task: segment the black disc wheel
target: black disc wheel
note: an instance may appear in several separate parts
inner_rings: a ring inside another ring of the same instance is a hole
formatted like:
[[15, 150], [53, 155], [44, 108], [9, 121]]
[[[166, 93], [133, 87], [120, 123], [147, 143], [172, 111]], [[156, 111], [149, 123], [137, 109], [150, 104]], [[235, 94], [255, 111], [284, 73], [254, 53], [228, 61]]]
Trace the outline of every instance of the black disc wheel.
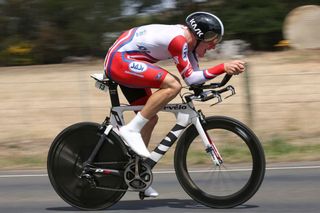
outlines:
[[[86, 162], [101, 137], [98, 133], [100, 125], [96, 123], [84, 122], [75, 124], [67, 128], [56, 137], [51, 146], [48, 155], [47, 166], [49, 179], [54, 189], [61, 198], [74, 207], [85, 210], [96, 210], [108, 208], [120, 200], [126, 191], [127, 187], [123, 177], [113, 175], [93, 174], [92, 176], [96, 185], [103, 187], [111, 188], [116, 190], [108, 190], [95, 188], [92, 183], [86, 178], [81, 177], [84, 162]], [[129, 160], [124, 147], [118, 136], [112, 131], [111, 131], [95, 158], [93, 166], [99, 168], [104, 168], [119, 170], [123, 170]]]
[[206, 118], [206, 123], [202, 124], [207, 135], [217, 148], [222, 158], [223, 162], [221, 165], [217, 166], [212, 159], [211, 155], [207, 151], [196, 129], [192, 124], [179, 139], [175, 152], [175, 168], [177, 177], [184, 190], [195, 200], [204, 205], [214, 208], [232, 208], [245, 202], [253, 196], [259, 188], [263, 180], [265, 172], [265, 159], [263, 149], [258, 139], [252, 131], [242, 123], [231, 118], [220, 116]]

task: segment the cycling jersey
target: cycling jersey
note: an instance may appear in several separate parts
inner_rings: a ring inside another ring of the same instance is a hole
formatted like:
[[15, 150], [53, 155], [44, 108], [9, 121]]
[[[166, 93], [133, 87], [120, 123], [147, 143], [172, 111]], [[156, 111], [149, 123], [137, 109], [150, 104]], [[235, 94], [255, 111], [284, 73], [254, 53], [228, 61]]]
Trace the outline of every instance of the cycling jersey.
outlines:
[[152, 24], [130, 29], [122, 34], [111, 47], [108, 52], [105, 59], [104, 68], [107, 76], [111, 79], [126, 87], [133, 88], [159, 88], [168, 71], [154, 64], [159, 61], [173, 59], [180, 74], [183, 79], [188, 85], [195, 84], [200, 84], [224, 72], [224, 65], [222, 64], [209, 69], [199, 70], [197, 57], [188, 49], [188, 44], [184, 34], [184, 26], [180, 25], [168, 25]]

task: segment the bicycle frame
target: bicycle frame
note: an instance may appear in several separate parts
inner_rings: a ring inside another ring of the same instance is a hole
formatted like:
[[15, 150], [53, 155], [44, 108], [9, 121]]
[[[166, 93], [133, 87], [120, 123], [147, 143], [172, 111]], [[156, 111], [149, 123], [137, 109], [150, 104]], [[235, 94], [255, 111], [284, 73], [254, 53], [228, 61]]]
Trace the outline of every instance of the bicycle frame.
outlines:
[[[216, 165], [221, 165], [221, 157], [217, 149], [212, 142], [204, 130], [201, 124], [203, 118], [202, 117], [201, 113], [196, 111], [192, 102], [187, 103], [175, 104], [169, 104], [164, 107], [161, 111], [175, 114], [176, 119], [176, 123], [166, 136], [151, 153], [151, 157], [145, 161], [152, 168], [155, 166], [170, 148], [182, 134], [187, 127], [191, 124], [195, 126], [201, 138], [206, 151], [211, 153], [214, 149], [213, 159]], [[118, 133], [118, 128], [114, 127], [119, 127], [125, 124], [123, 113], [127, 111], [139, 111], [143, 108], [143, 104], [139, 106], [117, 106], [111, 108], [110, 119], [110, 123], [113, 127], [113, 130]]]

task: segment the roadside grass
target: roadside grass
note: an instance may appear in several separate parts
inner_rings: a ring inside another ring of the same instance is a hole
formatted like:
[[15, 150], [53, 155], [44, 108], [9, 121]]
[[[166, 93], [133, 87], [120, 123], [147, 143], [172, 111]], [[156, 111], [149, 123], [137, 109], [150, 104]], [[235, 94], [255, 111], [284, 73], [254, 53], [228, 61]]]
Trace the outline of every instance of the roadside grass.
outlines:
[[286, 161], [293, 161], [314, 160], [319, 160], [320, 158], [320, 144], [302, 144], [296, 145], [291, 143], [285, 139], [280, 137], [276, 137], [263, 144], [267, 160], [267, 161], [271, 162]]
[[26, 155], [28, 156], [22, 155], [12, 155], [10, 156], [1, 156], [0, 159], [0, 169], [33, 169], [40, 168], [38, 169], [46, 168], [46, 156], [40, 155]]
[[[275, 137], [270, 140], [263, 143], [263, 147], [265, 152], [266, 160], [268, 163], [273, 162], [279, 162], [306, 161], [320, 160], [320, 144], [314, 144], [298, 145], [290, 143], [289, 141], [283, 138], [279, 137]], [[46, 169], [46, 160], [47, 156], [44, 154], [34, 154], [24, 155], [20, 153], [10, 155], [0, 156], [0, 169]], [[225, 162], [232, 163], [241, 163], [246, 162], [250, 159], [250, 155], [248, 152], [246, 147], [236, 146], [234, 147], [220, 147], [219, 150]], [[208, 161], [208, 154], [201, 149], [196, 149], [189, 153], [188, 158], [193, 165], [198, 165], [203, 164]], [[160, 167], [165, 167], [172, 166], [173, 162], [173, 157], [174, 151], [170, 150], [160, 161], [158, 165]]]
[[[273, 162], [281, 162], [304, 161], [320, 160], [320, 144], [314, 144], [310, 145], [308, 144], [304, 145], [300, 144], [298, 145], [290, 143], [290, 141], [280, 137], [275, 137], [268, 141], [263, 144], [266, 160], [268, 163]], [[223, 158], [225, 163], [244, 163], [250, 161], [250, 154], [247, 149], [247, 147], [239, 146], [230, 146], [228, 147], [218, 147], [219, 151]], [[197, 149], [190, 152], [187, 157], [190, 164], [197, 165], [208, 163], [208, 154], [201, 149]]]

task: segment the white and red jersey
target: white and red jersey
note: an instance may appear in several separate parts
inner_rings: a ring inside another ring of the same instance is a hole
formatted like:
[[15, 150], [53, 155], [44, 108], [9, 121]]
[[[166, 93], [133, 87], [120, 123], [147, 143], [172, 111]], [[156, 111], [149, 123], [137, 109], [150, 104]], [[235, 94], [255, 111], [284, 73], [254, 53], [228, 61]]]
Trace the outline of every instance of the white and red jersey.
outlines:
[[181, 25], [169, 25], [151, 24], [153, 25], [148, 25], [135, 28], [131, 32], [135, 34], [131, 41], [127, 43], [118, 49], [119, 52], [128, 52], [137, 53], [137, 56], [141, 55], [145, 55], [147, 59], [154, 62], [168, 59], [172, 58], [172, 54], [169, 52], [169, 48], [171, 41], [177, 37], [184, 38], [184, 31]]
[[[196, 56], [189, 50], [187, 41], [184, 33], [186, 28], [182, 25], [170, 25], [152, 24], [131, 29], [120, 36], [118, 39], [109, 50], [105, 62], [105, 69], [109, 77], [114, 76], [113, 72], [118, 72], [119, 69], [127, 69], [122, 71], [128, 74], [132, 71], [137, 73], [131, 73], [131, 76], [142, 76], [142, 73], [149, 69], [153, 69], [156, 67], [149, 65], [160, 61], [170, 59], [172, 59], [176, 65], [179, 72], [184, 80], [188, 85], [195, 84], [199, 84], [211, 79], [224, 72], [224, 66], [221, 64], [210, 69], [200, 70]], [[114, 63], [121, 63], [126, 62], [129, 66], [117, 66], [112, 67]], [[162, 74], [153, 73], [156, 75], [162, 77]], [[141, 61], [146, 63], [144, 64], [140, 63]], [[125, 79], [125, 76], [120, 77]], [[134, 81], [132, 85], [134, 87]]]

